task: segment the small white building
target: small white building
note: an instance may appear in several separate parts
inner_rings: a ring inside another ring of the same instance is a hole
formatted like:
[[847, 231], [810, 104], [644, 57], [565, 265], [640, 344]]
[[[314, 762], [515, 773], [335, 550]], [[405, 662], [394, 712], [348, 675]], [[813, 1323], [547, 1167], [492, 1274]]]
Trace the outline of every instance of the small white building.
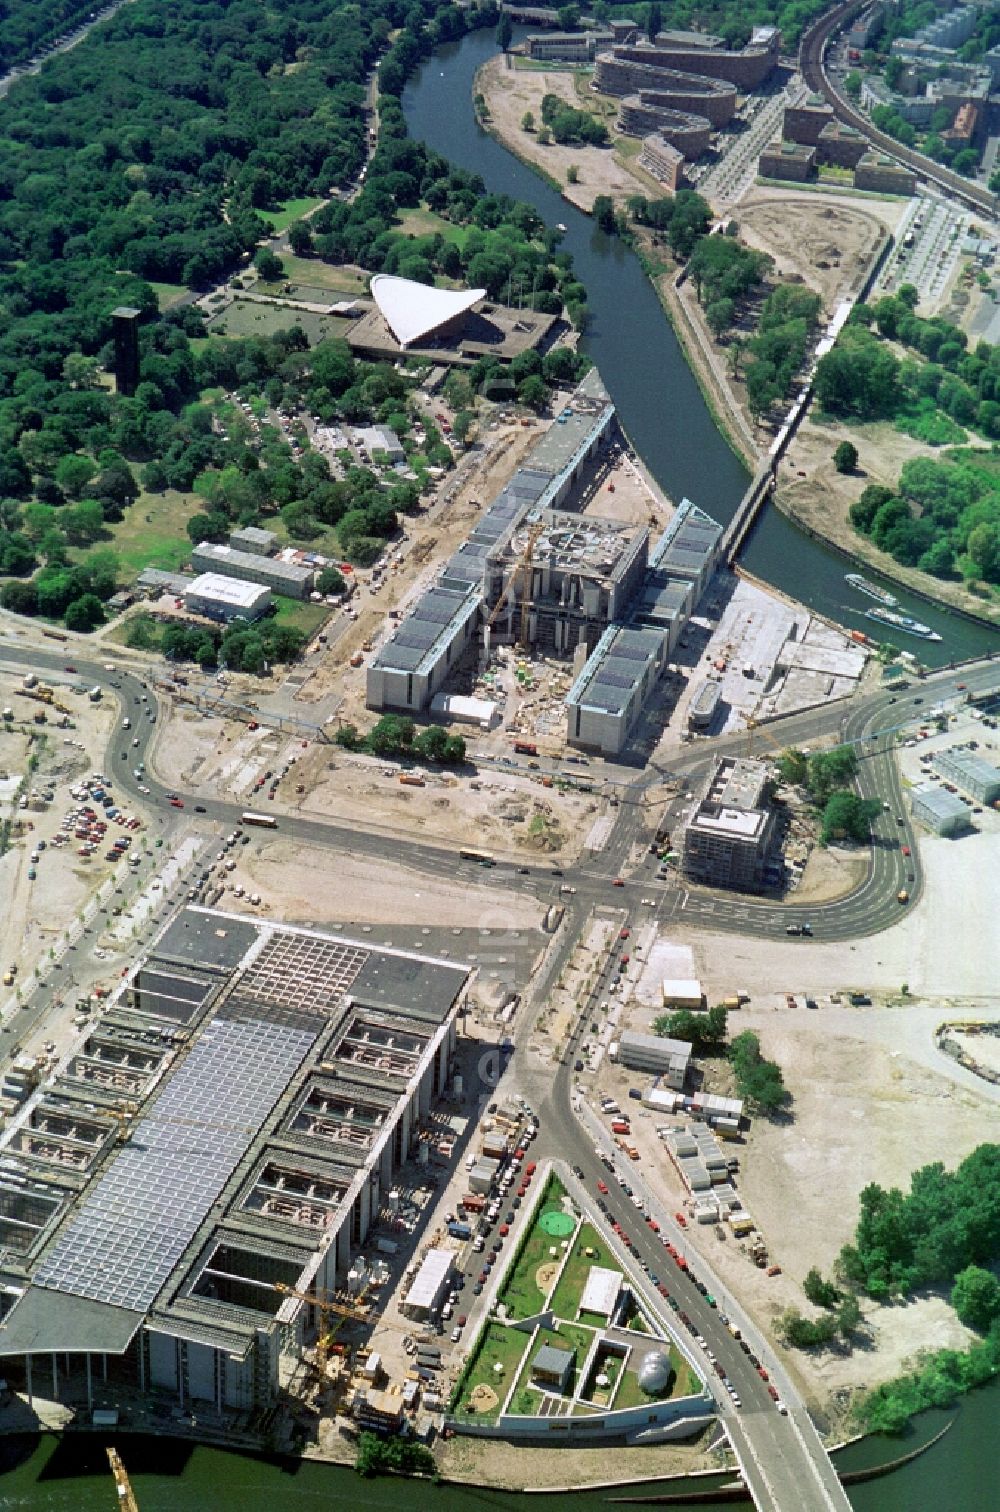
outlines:
[[699, 979], [664, 978], [662, 982], [662, 1002], [664, 1007], [697, 1010], [703, 1006], [704, 998]]
[[407, 1315], [419, 1321], [424, 1320], [440, 1303], [448, 1288], [455, 1256], [451, 1250], [435, 1248], [428, 1251], [403, 1302], [401, 1310]]
[[499, 722], [499, 713], [497, 705], [494, 701], [465, 695], [438, 693], [432, 699], [430, 705], [430, 713], [453, 723], [465, 723], [475, 725], [484, 731], [491, 731]]
[[271, 591], [261, 584], [206, 571], [193, 580], [184, 595], [185, 606], [190, 612], [225, 622], [241, 619], [251, 622], [261, 617], [271, 606]]
[[624, 1278], [622, 1272], [597, 1265], [590, 1268], [580, 1302], [580, 1312], [591, 1313], [608, 1318], [613, 1317], [617, 1309]]

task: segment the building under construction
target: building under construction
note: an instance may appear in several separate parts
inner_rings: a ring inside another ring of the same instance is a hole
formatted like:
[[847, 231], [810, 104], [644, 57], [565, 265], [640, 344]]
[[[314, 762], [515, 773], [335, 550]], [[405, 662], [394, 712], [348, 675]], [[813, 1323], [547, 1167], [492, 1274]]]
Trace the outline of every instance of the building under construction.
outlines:
[[86, 1028], [58, 1076], [34, 1091], [3, 1132], [0, 1166], [0, 1349], [8, 1379], [29, 1394], [91, 1407], [96, 1382], [120, 1381], [142, 1392], [163, 1392], [183, 1409], [209, 1403], [218, 1413], [244, 1414], [273, 1405], [283, 1371], [298, 1358], [307, 1332], [331, 1311], [400, 1166], [416, 1151], [418, 1125], [446, 1085], [470, 972], [454, 963], [189, 906], [175, 917], [126, 978], [99, 1023]]
[[366, 705], [377, 710], [425, 711], [475, 643], [487, 653], [492, 643], [507, 642], [553, 657], [579, 657], [585, 660], [567, 702], [569, 742], [613, 756], [622, 753], [671, 651], [716, 565], [722, 526], [684, 499], [651, 554], [647, 527], [580, 513], [564, 508], [586, 465], [611, 439], [615, 410], [593, 369], [580, 384], [569, 407], [557, 418], [442, 570], [436, 583], [422, 594], [367, 668]]

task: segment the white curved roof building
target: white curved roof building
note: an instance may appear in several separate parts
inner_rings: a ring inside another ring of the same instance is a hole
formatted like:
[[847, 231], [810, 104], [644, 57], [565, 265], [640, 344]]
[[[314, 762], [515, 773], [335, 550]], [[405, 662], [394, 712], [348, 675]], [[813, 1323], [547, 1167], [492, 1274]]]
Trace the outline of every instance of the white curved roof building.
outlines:
[[455, 323], [486, 297], [487, 291], [483, 289], [458, 291], [438, 289], [410, 280], [391, 275], [377, 274], [371, 280], [371, 293], [381, 314], [393, 335], [403, 348], [428, 339]]

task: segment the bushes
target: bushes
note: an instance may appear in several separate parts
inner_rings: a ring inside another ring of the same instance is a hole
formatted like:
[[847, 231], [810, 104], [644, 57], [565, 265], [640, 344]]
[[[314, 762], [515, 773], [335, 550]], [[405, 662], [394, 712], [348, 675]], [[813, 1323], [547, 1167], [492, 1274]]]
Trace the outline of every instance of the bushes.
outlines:
[[728, 1058], [733, 1067], [739, 1095], [763, 1113], [775, 1112], [787, 1105], [791, 1097], [784, 1085], [781, 1071], [777, 1064], [763, 1058], [757, 1036], [750, 1031], [744, 1031], [733, 1040], [728, 1051]]
[[413, 720], [406, 717], [391, 714], [383, 716], [366, 736], [362, 736], [353, 724], [345, 723], [338, 729], [334, 738], [337, 744], [349, 750], [362, 751], [383, 758], [403, 758], [411, 756], [434, 764], [461, 765], [465, 762], [466, 748], [464, 739], [459, 736], [449, 737], [443, 728], [430, 725], [417, 736]]
[[881, 486], [869, 485], [850, 509], [852, 525], [901, 562], [946, 578], [958, 571], [967, 579], [1000, 584], [1000, 477], [977, 463], [976, 453], [942, 463], [926, 458], [911, 459], [901, 470], [897, 496]]
[[1000, 1256], [1000, 1144], [982, 1144], [951, 1173], [939, 1162], [914, 1171], [908, 1193], [871, 1184], [860, 1195], [860, 1213], [854, 1243], [841, 1249], [837, 1267], [845, 1279], [879, 1300], [894, 1294], [905, 1295], [920, 1287], [953, 1282], [969, 1266], [985, 1265]]

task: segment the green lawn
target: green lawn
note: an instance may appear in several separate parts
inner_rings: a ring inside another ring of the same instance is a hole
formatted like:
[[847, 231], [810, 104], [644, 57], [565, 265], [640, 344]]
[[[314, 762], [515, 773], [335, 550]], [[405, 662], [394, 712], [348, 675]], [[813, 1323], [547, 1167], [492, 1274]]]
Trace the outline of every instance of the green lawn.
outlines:
[[[230, 337], [268, 337], [280, 330], [286, 330], [297, 325], [303, 329], [311, 345], [317, 344], [321, 339], [342, 334], [346, 328], [341, 318], [285, 307], [278, 304], [263, 304], [236, 299], [225, 311], [212, 317], [208, 324], [209, 331], [214, 335]], [[262, 286], [267, 293], [268, 286]]]
[[153, 289], [157, 296], [161, 313], [177, 303], [188, 292], [187, 285], [167, 282], [149, 281], [149, 286]]
[[[562, 1253], [560, 1242], [543, 1232], [536, 1219], [524, 1241], [516, 1262], [499, 1297], [507, 1307], [510, 1316], [516, 1319], [528, 1318], [540, 1311], [545, 1302], [545, 1295], [538, 1286], [535, 1278], [538, 1268], [551, 1260], [560, 1260]], [[539, 1216], [549, 1207], [560, 1207], [565, 1191], [557, 1178], [551, 1177], [537, 1212]], [[556, 1250], [556, 1256], [549, 1255], [553, 1246]]]
[[644, 1352], [641, 1346], [637, 1346], [630, 1358], [630, 1367], [623, 1372], [612, 1406], [612, 1410], [621, 1410], [655, 1401], [663, 1401], [692, 1394], [698, 1391], [700, 1384], [683, 1358], [672, 1345], [669, 1350], [673, 1371], [667, 1388], [661, 1392], [651, 1395], [641, 1389], [638, 1380], [637, 1367]]
[[575, 1396], [580, 1382], [580, 1373], [593, 1341], [593, 1333], [588, 1329], [561, 1323], [558, 1330], [538, 1329], [535, 1344], [524, 1362], [517, 1386], [511, 1400], [511, 1413], [534, 1414], [542, 1402], [542, 1392], [531, 1384], [531, 1366], [540, 1349], [545, 1345], [563, 1349], [572, 1349], [575, 1353], [575, 1366], [566, 1391], [567, 1396]]
[[297, 600], [276, 595], [273, 600], [277, 611], [274, 617], [278, 623], [294, 626], [311, 639], [322, 626], [331, 613], [330, 607], [324, 603]]
[[[583, 1223], [573, 1243], [571, 1253], [550, 1302], [553, 1311], [560, 1318], [572, 1321], [576, 1316], [580, 1306], [580, 1301], [591, 1267], [595, 1265], [619, 1269], [615, 1259], [594, 1228], [588, 1223]], [[588, 1248], [593, 1252], [588, 1256], [585, 1252]], [[603, 1318], [598, 1323], [606, 1323]]]
[[[521, 1365], [522, 1357], [529, 1341], [529, 1335], [490, 1321], [481, 1333], [474, 1354], [470, 1357], [453, 1397], [452, 1408], [456, 1416], [485, 1421], [495, 1418], [510, 1386], [511, 1381]], [[487, 1384], [495, 1391], [499, 1400], [497, 1410], [489, 1414], [469, 1412], [467, 1405], [471, 1393], [478, 1384]], [[499, 1363], [504, 1367], [499, 1376], [494, 1367]]]
[[457, 225], [427, 208], [422, 207], [400, 211], [397, 218], [400, 228], [405, 234], [419, 237], [436, 234], [462, 248], [469, 234], [470, 227]]
[[289, 199], [280, 209], [261, 212], [264, 219], [272, 224], [276, 233], [286, 231], [287, 227], [324, 203], [323, 198], [308, 197], [297, 199]]
[[110, 540], [99, 543], [111, 547], [119, 557], [124, 582], [132, 582], [144, 567], [153, 567], [168, 571], [176, 571], [189, 559], [192, 546], [185, 529], [187, 521], [204, 507], [196, 497], [167, 489], [161, 494], [142, 494], [126, 512], [123, 520], [109, 527]]
[[288, 254], [282, 254], [282, 262], [285, 270], [283, 281], [349, 297], [353, 295], [366, 293], [368, 279], [357, 267], [328, 263], [318, 258], [301, 258]]

